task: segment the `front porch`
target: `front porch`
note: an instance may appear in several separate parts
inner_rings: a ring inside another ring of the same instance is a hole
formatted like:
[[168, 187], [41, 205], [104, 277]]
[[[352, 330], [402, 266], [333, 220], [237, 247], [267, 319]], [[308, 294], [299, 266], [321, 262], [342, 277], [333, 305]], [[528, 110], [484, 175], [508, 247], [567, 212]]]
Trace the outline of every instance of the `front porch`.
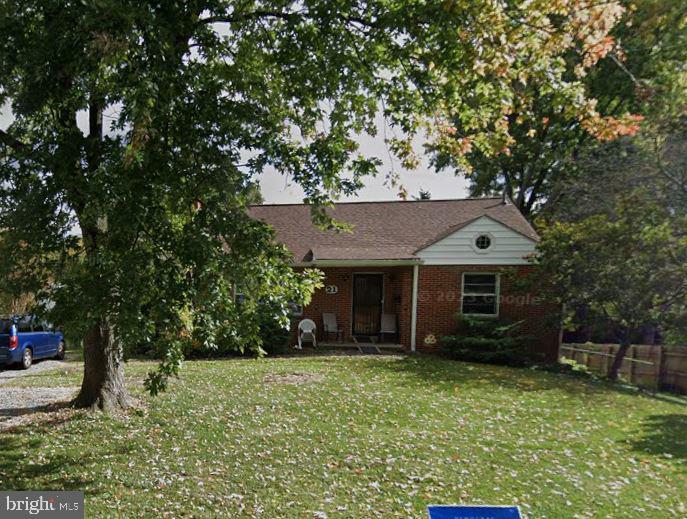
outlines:
[[[337, 350], [358, 350], [401, 351], [410, 349], [411, 341], [413, 265], [404, 265], [317, 266], [324, 274], [324, 286], [314, 293], [311, 302], [294, 321], [294, 332], [302, 319], [309, 319], [315, 322], [318, 348]], [[331, 323], [334, 318], [335, 324], [334, 332], [326, 331], [325, 318]], [[388, 332], [389, 321], [395, 324], [395, 332]]]
[[322, 342], [318, 341], [315, 348], [310, 342], [304, 343], [302, 349], [292, 349], [290, 353], [297, 355], [330, 354], [339, 355], [376, 354], [399, 354], [403, 353], [407, 350], [403, 345], [395, 343], [381, 343], [376, 344], [368, 343], [342, 342], [330, 342], [332, 341]]
[[330, 341], [326, 342], [317, 342], [317, 349], [330, 349], [334, 350], [339, 349], [357, 349], [375, 347], [380, 350], [399, 351], [404, 351], [405, 349], [402, 344], [392, 343], [349, 342], [333, 342]]

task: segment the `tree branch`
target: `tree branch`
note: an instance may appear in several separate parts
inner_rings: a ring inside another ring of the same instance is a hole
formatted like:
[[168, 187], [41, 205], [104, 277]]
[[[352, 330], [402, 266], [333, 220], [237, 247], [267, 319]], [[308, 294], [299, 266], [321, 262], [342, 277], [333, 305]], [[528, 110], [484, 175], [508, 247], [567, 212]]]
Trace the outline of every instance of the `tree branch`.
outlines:
[[246, 13], [238, 13], [232, 16], [226, 15], [218, 15], [205, 18], [199, 20], [199, 23], [207, 24], [218, 23], [233, 23], [264, 18], [278, 18], [287, 21], [294, 21], [304, 17], [304, 16], [297, 13], [293, 13], [278, 11], [259, 10]]
[[89, 103], [89, 134], [87, 138], [88, 145], [86, 152], [88, 164], [88, 170], [92, 173], [96, 171], [99, 167], [101, 162], [100, 147], [103, 135], [103, 121], [102, 117], [103, 111], [103, 100], [96, 98], [92, 98]]
[[[290, 12], [266, 10], [257, 10], [245, 13], [237, 13], [234, 15], [216, 15], [200, 19], [199, 23], [205, 24], [220, 23], [237, 23], [252, 20], [257, 20], [265, 18], [275, 18], [290, 22], [294, 22], [305, 19], [311, 19], [312, 17], [310, 13], [306, 11], [300, 12]], [[354, 23], [372, 28], [379, 28], [381, 24], [356, 16], [340, 16], [339, 19], [347, 23]]]
[[23, 143], [6, 132], [0, 129], [0, 143], [17, 151], [25, 151], [29, 149], [29, 146]]
[[635, 86], [641, 86], [641, 84], [635, 76], [617, 57], [614, 53], [610, 53], [609, 56], [612, 61], [627, 75]]

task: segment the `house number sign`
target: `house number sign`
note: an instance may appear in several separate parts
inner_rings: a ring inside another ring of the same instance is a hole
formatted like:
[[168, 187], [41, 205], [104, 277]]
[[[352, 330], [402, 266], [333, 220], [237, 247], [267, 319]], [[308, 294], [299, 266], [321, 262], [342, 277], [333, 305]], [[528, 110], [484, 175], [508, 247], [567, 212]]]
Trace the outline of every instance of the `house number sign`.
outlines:
[[325, 289], [326, 294], [334, 294], [338, 293], [338, 286], [336, 285], [327, 285], [326, 284]]

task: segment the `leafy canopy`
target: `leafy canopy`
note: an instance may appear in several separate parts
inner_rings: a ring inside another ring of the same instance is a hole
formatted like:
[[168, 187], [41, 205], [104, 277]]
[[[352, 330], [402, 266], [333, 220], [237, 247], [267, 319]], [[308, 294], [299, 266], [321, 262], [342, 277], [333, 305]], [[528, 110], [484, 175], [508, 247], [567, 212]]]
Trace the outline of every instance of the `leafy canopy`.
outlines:
[[687, 314], [687, 217], [683, 214], [676, 215], [670, 208], [660, 205], [646, 192], [638, 190], [616, 202], [613, 213], [592, 215], [576, 222], [556, 222], [545, 230], [538, 245], [539, 281], [548, 280], [543, 285], [571, 312], [580, 307], [587, 307], [591, 312], [590, 318], [599, 317], [614, 326], [619, 337], [624, 338], [630, 329], [649, 323], [663, 324], [675, 330], [685, 325]]
[[[648, 159], [658, 164], [655, 155], [662, 155], [664, 141], [671, 132], [671, 126], [687, 109], [687, 72], [683, 66], [687, 58], [687, 20], [682, 3], [657, 0], [621, 1], [626, 9], [607, 37], [599, 40], [583, 54], [571, 50], [560, 55], [563, 81], [582, 82], [593, 100], [588, 101], [591, 111], [582, 116], [572, 108], [565, 89], [551, 88], [548, 79], [533, 75], [516, 85], [515, 101], [507, 106], [505, 124], [509, 130], [509, 137], [503, 141], [504, 152], [496, 155], [491, 147], [485, 147], [471, 136], [471, 130], [458, 118], [449, 130], [453, 135], [440, 146], [435, 146], [435, 165], [439, 168], [452, 168], [468, 177], [472, 194], [481, 195], [505, 191], [526, 215], [536, 212], [542, 205], [559, 203], [561, 181], [570, 183], [591, 173], [577, 158], [582, 152], [618, 137], [635, 135], [642, 127], [637, 144]], [[597, 60], [597, 65], [590, 69], [589, 64]]]
[[[249, 218], [246, 207], [254, 199], [258, 175], [269, 165], [301, 185], [318, 224], [333, 225], [325, 210], [329, 201], [360, 188], [364, 176], [376, 172], [377, 160], [358, 153], [357, 136], [375, 133], [374, 119], [379, 109], [402, 138], [389, 143], [401, 157], [412, 162], [409, 139], [425, 128], [439, 144], [452, 130], [446, 121], [458, 121], [469, 139], [451, 152], [460, 157], [470, 145], [496, 156], [512, 140], [509, 117], [520, 104], [531, 105], [540, 95], [554, 95], [565, 102], [567, 113], [583, 120], [601, 121], [580, 79], [566, 77], [568, 54], [580, 55], [588, 68], [606, 51], [608, 33], [623, 11], [618, 3], [575, 0], [535, 0], [525, 4], [484, 0], [273, 1], [197, 0], [186, 2], [31, 0], [20, 2], [1, 0], [0, 4], [0, 104], [10, 105], [14, 122], [0, 133], [0, 175], [4, 187], [0, 201], [3, 255], [26, 287], [40, 292], [40, 299], [54, 301], [53, 317], [77, 337], [106, 317], [122, 344], [153, 340], [169, 347], [169, 354], [152, 388], [163, 386], [164, 375], [176, 372], [184, 347], [232, 340], [238, 349], [259, 347], [257, 309], [262, 300], [281, 307], [280, 319], [286, 323], [288, 300], [306, 303], [318, 281], [316, 273], [292, 271], [287, 251], [275, 243], [271, 229]], [[239, 285], [247, 300], [238, 306], [231, 295]], [[524, 87], [534, 82], [540, 87], [536, 93]]]

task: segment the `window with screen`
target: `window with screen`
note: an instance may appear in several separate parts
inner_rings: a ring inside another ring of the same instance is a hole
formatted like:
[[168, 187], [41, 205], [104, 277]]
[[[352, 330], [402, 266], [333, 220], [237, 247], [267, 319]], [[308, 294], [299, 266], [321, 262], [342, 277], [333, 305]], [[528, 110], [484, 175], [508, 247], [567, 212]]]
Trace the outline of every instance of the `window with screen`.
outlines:
[[494, 316], [498, 315], [498, 275], [494, 274], [472, 273], [465, 273], [463, 277], [463, 281], [461, 305], [461, 310], [462, 314], [473, 315]]

